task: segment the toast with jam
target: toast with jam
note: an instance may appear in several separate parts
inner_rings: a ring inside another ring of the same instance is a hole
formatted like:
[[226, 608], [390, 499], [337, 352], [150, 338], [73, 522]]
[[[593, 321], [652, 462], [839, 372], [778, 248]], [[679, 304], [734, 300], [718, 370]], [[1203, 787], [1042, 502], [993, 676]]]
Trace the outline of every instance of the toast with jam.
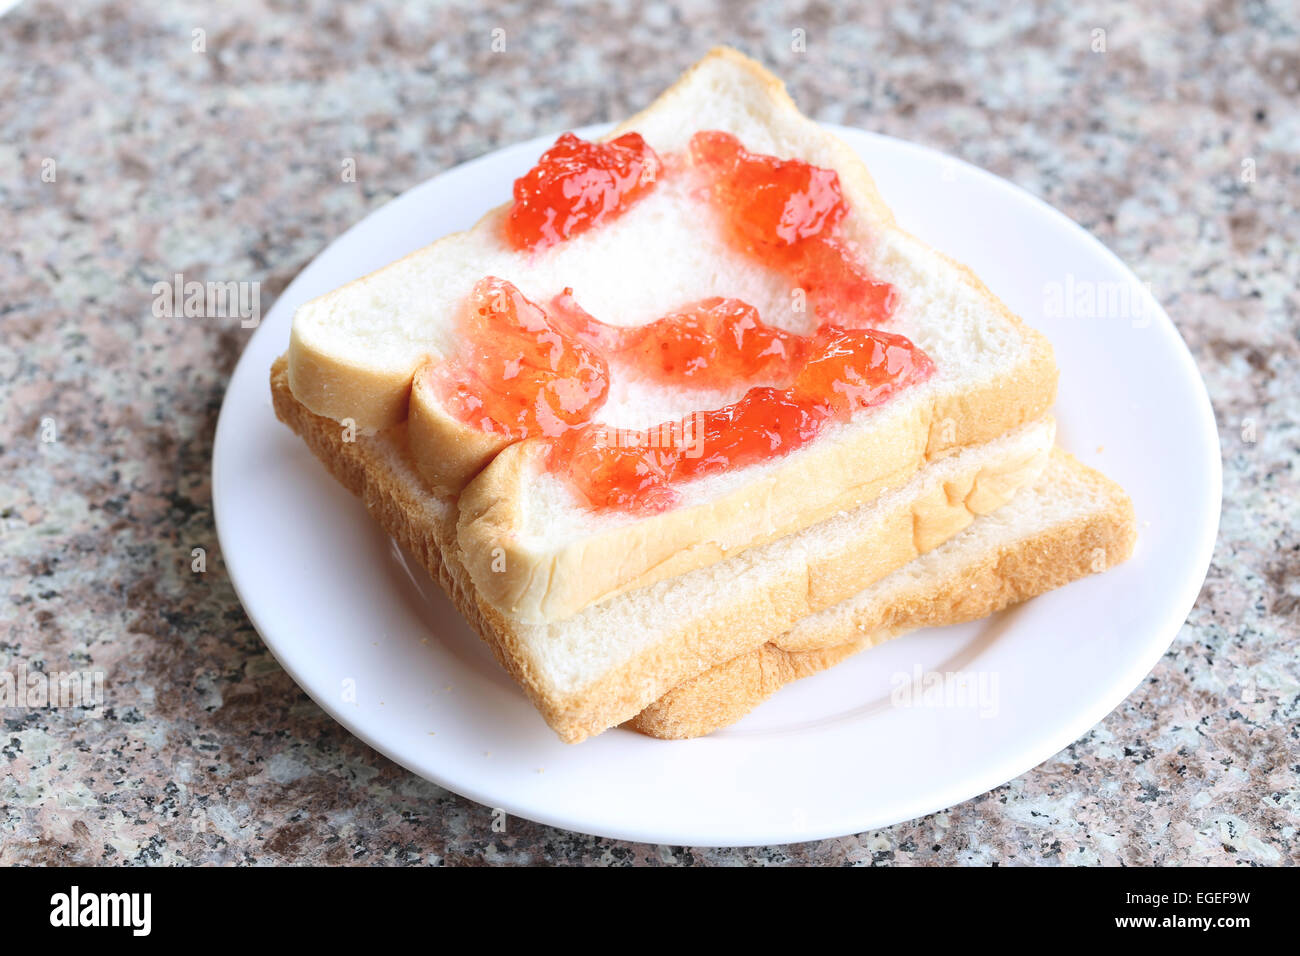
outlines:
[[[713, 51], [646, 109], [597, 142], [564, 133], [514, 183], [513, 196], [474, 225], [297, 308], [287, 354], [272, 375], [277, 412], [441, 582], [563, 739], [576, 740], [632, 718], [678, 686], [762, 649], [803, 620], [837, 606], [953, 538], [1039, 481], [1051, 462], [1056, 366], [1047, 340], [1011, 313], [972, 273], [899, 229], [857, 153], [797, 110], [778, 80], [756, 63], [726, 48]], [[342, 422], [361, 432], [351, 449], [330, 439]]]

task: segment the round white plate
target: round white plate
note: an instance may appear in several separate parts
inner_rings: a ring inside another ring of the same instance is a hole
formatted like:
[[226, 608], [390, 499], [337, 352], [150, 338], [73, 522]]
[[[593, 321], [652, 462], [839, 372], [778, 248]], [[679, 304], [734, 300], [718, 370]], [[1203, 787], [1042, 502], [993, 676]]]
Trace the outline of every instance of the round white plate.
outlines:
[[[449, 171], [383, 206], [330, 245], [286, 289], [249, 343], [230, 383], [215, 438], [213, 503], [224, 560], [249, 617], [279, 661], [320, 706], [369, 745], [410, 770], [488, 807], [571, 830], [637, 841], [689, 845], [747, 845], [795, 842], [858, 833], [955, 805], [1025, 772], [1080, 737], [1125, 698], [1164, 653], [1194, 603], [1210, 559], [1218, 522], [1221, 474], [1215, 420], [1197, 368], [1169, 319], [1121, 262], [1085, 231], [1037, 199], [997, 177], [922, 147], [852, 129], [834, 129], [864, 157], [903, 226], [969, 266], [1016, 312], [1050, 336], [1060, 368], [1059, 431], [1062, 445], [1120, 482], [1131, 493], [1139, 519], [1138, 553], [1127, 563], [979, 623], [912, 634], [784, 689], [737, 725], [703, 739], [666, 743], [617, 728], [575, 747], [560, 743], [446, 599], [418, 568], [412, 573], [393, 544], [272, 413], [267, 369], [286, 348], [294, 307], [454, 230], [469, 228], [553, 140], [549, 137], [507, 148]], [[892, 707], [895, 677], [918, 669], [996, 682], [996, 707]]]

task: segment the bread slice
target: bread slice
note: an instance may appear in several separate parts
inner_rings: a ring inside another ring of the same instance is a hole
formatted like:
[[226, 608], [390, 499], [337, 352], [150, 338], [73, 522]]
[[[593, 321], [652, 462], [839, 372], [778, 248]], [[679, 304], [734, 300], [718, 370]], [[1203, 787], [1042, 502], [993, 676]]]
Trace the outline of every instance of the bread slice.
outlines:
[[835, 606], [802, 619], [787, 633], [677, 686], [626, 725], [650, 736], [677, 739], [701, 736], [735, 722], [786, 684], [817, 673], [860, 651], [917, 628], [948, 625], [977, 619], [1123, 561], [1131, 555], [1136, 537], [1135, 518], [1130, 500], [1118, 485], [1057, 449], [1039, 479], [994, 513], [979, 518], [963, 532]]
[[1017, 489], [1035, 480], [1050, 456], [1055, 426], [1048, 418], [986, 444], [950, 455], [870, 503], [832, 517], [814, 527], [602, 603], [557, 624], [528, 624], [506, 616], [483, 600], [469, 579], [456, 533], [456, 499], [429, 494], [407, 451], [405, 424], [349, 441], [349, 431], [328, 418], [312, 414], [290, 391], [283, 358], [272, 368], [271, 385], [276, 414], [299, 434], [339, 480], [361, 498], [378, 523], [430, 571], [562, 739], [575, 742], [631, 718], [685, 680], [754, 649], [790, 630], [800, 618], [839, 602], [963, 529], [975, 516], [1003, 505]]
[[[295, 314], [289, 352], [289, 382], [296, 398], [313, 412], [374, 430], [408, 418], [413, 461], [437, 493], [463, 493], [457, 541], [471, 580], [497, 613], [531, 623], [558, 622], [595, 603], [716, 562], [741, 549], [773, 541], [896, 488], [925, 465], [959, 449], [976, 447], [1042, 417], [1055, 398], [1056, 370], [1049, 343], [1008, 311], [972, 274], [899, 229], [860, 160], [848, 146], [800, 114], [775, 77], [737, 52], [721, 48], [709, 54], [648, 108], [615, 131], [636, 130], [661, 154], [681, 152], [698, 129], [734, 132], [751, 151], [801, 159], [836, 170], [853, 213], [839, 227], [875, 277], [894, 284], [900, 303], [887, 328], [912, 338], [936, 363], [935, 375], [779, 460], [684, 484], [678, 507], [652, 517], [592, 512], [540, 465], [544, 453], [535, 439], [508, 445], [461, 424], [445, 411], [419, 371], [456, 350], [455, 316], [475, 282], [488, 274], [508, 279], [535, 301], [544, 302], [569, 285], [588, 312], [612, 324], [635, 325], [660, 317], [687, 302], [710, 296], [737, 296], [757, 307], [766, 322], [794, 331], [807, 332], [811, 321], [787, 280], [729, 248], [708, 204], [691, 197], [686, 183], [667, 177], [622, 216], [540, 254], [517, 255], [499, 239], [505, 206], [488, 213], [472, 230], [445, 238], [359, 281], [302, 305]], [[616, 376], [596, 421], [621, 428], [644, 428], [734, 400], [743, 386], [711, 392], [649, 384]]]

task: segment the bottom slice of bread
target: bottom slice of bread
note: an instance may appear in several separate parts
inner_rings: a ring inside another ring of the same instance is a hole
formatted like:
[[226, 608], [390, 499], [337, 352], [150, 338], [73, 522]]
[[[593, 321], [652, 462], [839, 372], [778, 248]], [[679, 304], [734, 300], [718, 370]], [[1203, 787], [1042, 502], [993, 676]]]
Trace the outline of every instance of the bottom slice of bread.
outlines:
[[1040, 478], [1001, 508], [976, 520], [963, 532], [835, 606], [805, 618], [784, 635], [677, 686], [627, 724], [646, 735], [670, 739], [702, 736], [738, 720], [784, 685], [828, 668], [860, 651], [917, 628], [975, 620], [1125, 560], [1132, 552], [1136, 534], [1132, 503], [1118, 485], [1057, 449]]

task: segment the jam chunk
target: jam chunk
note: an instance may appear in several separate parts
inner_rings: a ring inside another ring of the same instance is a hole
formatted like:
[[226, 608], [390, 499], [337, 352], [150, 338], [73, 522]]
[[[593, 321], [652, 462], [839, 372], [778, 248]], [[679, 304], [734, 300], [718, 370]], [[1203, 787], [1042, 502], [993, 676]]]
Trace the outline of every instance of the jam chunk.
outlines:
[[[569, 431], [551, 448], [549, 467], [563, 476], [585, 502], [595, 510], [621, 509], [648, 514], [668, 509], [679, 499], [673, 483], [768, 461], [791, 452], [813, 441], [829, 423], [848, 420], [857, 410], [879, 405], [901, 389], [927, 379], [935, 368], [927, 355], [903, 336], [874, 330], [846, 329], [827, 326], [818, 331], [792, 384], [784, 388], [761, 386], [749, 389], [740, 400], [718, 409], [700, 412], [677, 428], [670, 423], [639, 431], [618, 430], [591, 423]], [[676, 437], [665, 443], [664, 434]]]
[[447, 409], [455, 418], [489, 433], [516, 439], [536, 436], [553, 438], [589, 420], [608, 395], [609, 371], [604, 357], [596, 350], [550, 322], [544, 310], [524, 296], [513, 284], [490, 275], [476, 284], [460, 317], [461, 346], [453, 358], [434, 368], [435, 384]]
[[817, 332], [808, 360], [799, 372], [790, 390], [792, 396], [801, 401], [827, 404], [835, 420], [846, 421], [858, 410], [879, 405], [905, 387], [928, 378], [934, 369], [932, 360], [906, 337], [878, 330], [849, 330], [827, 325]]
[[565, 132], [528, 173], [514, 182], [514, 202], [505, 221], [506, 239], [517, 250], [543, 249], [581, 233], [617, 216], [652, 189], [662, 168], [659, 158], [638, 133], [627, 133], [607, 143], [588, 142]]
[[552, 301], [551, 314], [556, 321], [582, 341], [602, 350], [610, 360], [632, 368], [637, 375], [668, 384], [703, 387], [724, 387], [742, 381], [783, 381], [793, 374], [793, 365], [802, 355], [805, 339], [764, 323], [755, 307], [735, 298], [712, 297], [693, 302], [653, 322], [634, 327], [619, 327], [600, 322], [579, 306], [571, 289], [566, 289]]
[[620, 510], [638, 513], [655, 513], [669, 509], [678, 498], [677, 492], [671, 487], [678, 455], [674, 449], [651, 446], [649, 431], [628, 432], [593, 424], [572, 430], [552, 445], [547, 460], [548, 468], [566, 481], [579, 497], [595, 510]]
[[836, 173], [798, 160], [785, 160], [748, 152], [734, 135], [718, 131], [705, 131], [694, 134], [689, 147], [693, 161], [709, 177], [711, 198], [722, 216], [727, 237], [735, 247], [784, 274], [804, 295], [820, 324], [834, 324], [850, 328], [868, 328], [885, 322], [892, 313], [896, 300], [892, 285], [873, 279], [834, 232], [849, 210]]
[[693, 159], [708, 169], [714, 177], [714, 194], [720, 205], [731, 212], [725, 223], [739, 247], [761, 258], [778, 249], [787, 248], [807, 239], [827, 235], [848, 212], [848, 207], [842, 196], [837, 173], [795, 160], [785, 160], [749, 153], [734, 135], [717, 131], [705, 131], [693, 135], [690, 146]]

